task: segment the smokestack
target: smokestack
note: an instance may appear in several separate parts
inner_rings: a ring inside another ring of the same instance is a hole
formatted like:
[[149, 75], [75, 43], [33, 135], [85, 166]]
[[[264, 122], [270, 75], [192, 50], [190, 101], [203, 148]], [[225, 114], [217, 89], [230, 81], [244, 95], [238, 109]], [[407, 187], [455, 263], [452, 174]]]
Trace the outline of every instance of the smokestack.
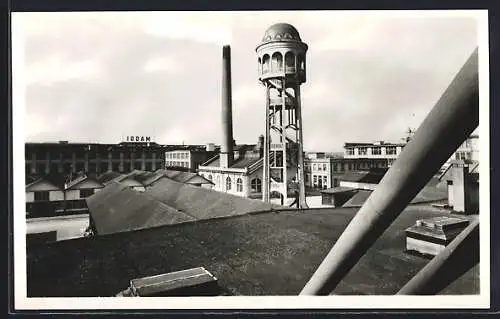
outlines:
[[259, 154], [259, 158], [261, 158], [263, 157], [264, 149], [264, 135], [260, 135], [258, 139], [257, 150], [258, 148]]
[[232, 165], [234, 158], [233, 147], [234, 139], [233, 141], [232, 122], [232, 100], [231, 77], [231, 60], [230, 45], [223, 45], [223, 59], [222, 82], [222, 131], [223, 135], [220, 153], [220, 166], [224, 168], [230, 167]]

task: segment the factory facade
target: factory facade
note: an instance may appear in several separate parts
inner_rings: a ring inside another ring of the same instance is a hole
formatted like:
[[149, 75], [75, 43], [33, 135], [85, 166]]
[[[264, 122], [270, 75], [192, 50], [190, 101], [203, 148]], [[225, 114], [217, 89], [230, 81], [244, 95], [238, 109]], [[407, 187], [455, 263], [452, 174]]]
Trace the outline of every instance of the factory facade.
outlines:
[[187, 171], [193, 172], [197, 171], [198, 166], [199, 166], [217, 154], [219, 148], [212, 144], [208, 144], [204, 147], [200, 146], [187, 147], [183, 149], [178, 149], [165, 152], [165, 167], [168, 169], [183, 169]]
[[372, 169], [381, 168], [381, 169], [389, 167], [389, 161], [385, 158], [379, 158], [331, 157], [324, 153], [310, 153], [305, 156], [304, 164], [305, 176], [305, 183], [307, 188], [318, 189], [326, 189], [339, 186], [339, 180], [343, 174], [353, 171], [364, 171]]
[[116, 144], [76, 143], [69, 143], [66, 141], [62, 141], [55, 143], [25, 143], [25, 170], [27, 175], [32, 174], [46, 175], [53, 173], [65, 174], [84, 173], [94, 173], [98, 174], [110, 171], [125, 173], [137, 170], [154, 171], [165, 167], [165, 151], [170, 149], [177, 148], [177, 146], [166, 146], [157, 144], [153, 142], [123, 142]]
[[252, 145], [243, 145], [233, 146], [233, 161], [226, 167], [220, 166], [223, 160], [220, 155], [217, 155], [206, 162], [199, 166], [198, 171], [200, 175], [214, 183], [213, 189], [222, 192], [249, 198], [261, 198], [262, 194], [262, 170], [263, 158], [262, 156], [263, 146], [262, 136], [258, 144]]
[[372, 143], [345, 143], [344, 148], [344, 158], [349, 159], [382, 159], [387, 162], [387, 166], [391, 166], [401, 152], [406, 143], [390, 143], [382, 141]]

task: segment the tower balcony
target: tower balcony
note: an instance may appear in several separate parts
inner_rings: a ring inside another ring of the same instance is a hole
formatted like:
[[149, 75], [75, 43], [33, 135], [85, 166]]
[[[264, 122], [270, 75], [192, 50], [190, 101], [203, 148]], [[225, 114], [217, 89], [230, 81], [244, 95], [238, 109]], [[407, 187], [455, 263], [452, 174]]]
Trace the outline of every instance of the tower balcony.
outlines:
[[293, 67], [287, 67], [286, 69], [280, 68], [275, 69], [277, 70], [269, 70], [263, 69], [259, 76], [259, 81], [263, 81], [271, 79], [280, 79], [285, 78], [286, 81], [290, 83], [290, 82], [294, 83], [297, 82], [300, 84], [306, 82], [306, 75], [305, 70], [300, 69]]

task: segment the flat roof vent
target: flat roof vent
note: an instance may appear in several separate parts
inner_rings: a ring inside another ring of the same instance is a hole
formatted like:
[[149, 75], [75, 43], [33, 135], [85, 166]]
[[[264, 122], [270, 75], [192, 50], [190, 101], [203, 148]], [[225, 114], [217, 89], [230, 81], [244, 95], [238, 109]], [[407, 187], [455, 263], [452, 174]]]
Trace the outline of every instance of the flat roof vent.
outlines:
[[414, 225], [406, 229], [406, 237], [407, 251], [413, 251], [424, 255], [435, 256], [439, 254], [450, 242], [468, 226], [469, 220], [461, 217], [445, 216], [441, 216], [433, 218], [417, 220]]
[[155, 297], [178, 296], [216, 296], [220, 294], [219, 288], [217, 284], [217, 278], [214, 276], [203, 267], [199, 267], [190, 269], [153, 276], [134, 279], [130, 280], [130, 286], [124, 291], [120, 292], [117, 296], [126, 297]]

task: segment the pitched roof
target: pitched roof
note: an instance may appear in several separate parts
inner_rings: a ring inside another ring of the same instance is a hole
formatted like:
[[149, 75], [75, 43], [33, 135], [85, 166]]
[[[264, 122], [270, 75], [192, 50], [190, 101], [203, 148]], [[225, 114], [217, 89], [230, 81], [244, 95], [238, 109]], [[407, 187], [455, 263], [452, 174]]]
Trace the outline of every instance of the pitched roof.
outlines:
[[122, 174], [114, 171], [108, 171], [98, 176], [97, 179], [100, 182], [106, 185], [108, 183], [112, 180], [120, 176], [122, 176]]
[[[258, 153], [253, 151], [251, 148], [256, 146], [249, 145], [248, 150], [243, 147], [241, 153], [236, 153], [234, 160], [230, 168], [243, 169], [249, 167], [258, 162], [262, 161]], [[220, 167], [220, 155], [216, 155], [201, 165], [203, 166]]]
[[169, 206], [119, 183], [113, 182], [107, 186], [86, 199], [90, 214], [93, 220], [98, 234], [100, 235], [141, 229], [185, 222], [194, 220], [193, 218]]
[[104, 186], [97, 178], [97, 177], [90, 175], [81, 175], [72, 180], [67, 183], [66, 183], [65, 187], [66, 189], [70, 189], [76, 186], [82, 182], [90, 179], [95, 181], [101, 184]]
[[168, 178], [181, 183], [194, 184], [213, 184], [213, 182], [196, 173], [190, 172], [181, 171], [173, 170], [163, 170], [162, 174]]
[[[204, 267], [217, 278], [221, 289], [231, 295], [297, 295], [317, 268], [355, 214], [357, 209], [326, 209], [291, 210], [284, 212], [255, 214], [168, 226], [134, 232], [116, 234], [92, 239], [76, 239], [27, 248], [28, 297], [69, 297], [112, 296], [128, 287], [131, 279], [161, 274], [196, 267]], [[428, 263], [429, 259], [405, 253], [405, 229], [413, 225], [417, 219], [436, 217], [443, 214], [410, 205], [381, 236], [339, 284], [333, 293], [341, 295], [393, 295], [421, 269]], [[479, 267], [477, 266], [445, 289], [442, 293], [453, 294], [479, 294]]]
[[30, 182], [26, 184], [26, 189], [35, 185], [42, 181], [46, 181], [53, 185], [57, 190], [64, 190], [66, 179], [65, 175], [56, 173], [53, 173], [49, 174], [31, 175], [26, 177], [26, 182]]
[[162, 179], [150, 188], [145, 191], [145, 194], [149, 195], [173, 208], [186, 213], [197, 219], [205, 219], [219, 217], [224, 217], [245, 214], [251, 212], [268, 210], [274, 207], [277, 208], [282, 206], [268, 204], [260, 201], [220, 192], [213, 190], [194, 186], [182, 183], [169, 179]]
[[160, 178], [164, 175], [163, 174], [158, 172], [142, 171], [135, 171], [135, 174], [133, 175], [134, 179], [146, 186], [147, 186], [159, 178]]

